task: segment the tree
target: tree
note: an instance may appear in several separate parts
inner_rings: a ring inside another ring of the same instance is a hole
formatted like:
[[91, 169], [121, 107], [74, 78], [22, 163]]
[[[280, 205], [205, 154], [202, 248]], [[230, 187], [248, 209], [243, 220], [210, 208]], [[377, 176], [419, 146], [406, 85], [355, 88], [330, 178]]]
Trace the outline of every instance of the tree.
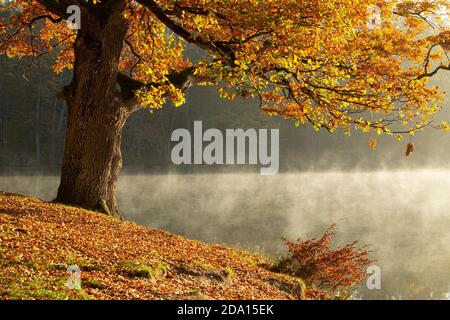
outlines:
[[[123, 126], [130, 114], [141, 108], [158, 109], [169, 99], [176, 106], [183, 104], [185, 90], [194, 85], [214, 85], [223, 97], [232, 99], [236, 95], [260, 99], [262, 112], [295, 120], [298, 125], [310, 123], [317, 130], [323, 128], [331, 132], [341, 129], [348, 133], [354, 130], [375, 131], [379, 134], [412, 134], [428, 125], [441, 106], [442, 92], [426, 85], [427, 79], [441, 70], [449, 70], [450, 32], [447, 27], [449, 3], [444, 0], [424, 1], [342, 0], [220, 0], [216, 1], [194, 0], [3, 0], [1, 4], [3, 18], [0, 25], [1, 51], [11, 57], [31, 56], [35, 59], [53, 50], [57, 50], [58, 56], [54, 69], [57, 73], [66, 68], [73, 68], [73, 80], [61, 93], [69, 108], [66, 142], [57, 201], [106, 211], [116, 215], [118, 211], [115, 200], [116, 183], [121, 166], [120, 140]], [[77, 5], [81, 12], [81, 29], [73, 31], [67, 27], [65, 21], [69, 16], [67, 7]], [[187, 43], [205, 50], [205, 57], [194, 62], [184, 57], [183, 50]]]

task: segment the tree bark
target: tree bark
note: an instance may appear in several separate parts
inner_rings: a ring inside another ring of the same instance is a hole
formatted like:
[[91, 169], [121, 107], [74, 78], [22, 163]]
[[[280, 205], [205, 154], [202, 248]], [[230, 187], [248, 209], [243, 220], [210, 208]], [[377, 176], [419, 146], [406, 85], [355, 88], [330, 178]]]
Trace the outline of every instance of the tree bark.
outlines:
[[61, 175], [61, 179], [56, 201], [96, 210], [113, 215], [118, 215], [115, 195], [118, 176], [122, 166], [120, 146], [122, 130], [129, 115], [129, 111], [120, 98], [120, 92], [117, 88], [118, 65], [123, 43], [127, 30], [127, 24], [122, 15], [125, 1], [121, 0], [116, 0], [112, 6], [108, 8], [108, 12], [89, 12], [83, 9], [81, 18], [82, 24], [75, 43], [75, 59], [73, 79], [70, 85], [64, 89], [64, 94], [68, 107], [68, 122], [66, 140]]

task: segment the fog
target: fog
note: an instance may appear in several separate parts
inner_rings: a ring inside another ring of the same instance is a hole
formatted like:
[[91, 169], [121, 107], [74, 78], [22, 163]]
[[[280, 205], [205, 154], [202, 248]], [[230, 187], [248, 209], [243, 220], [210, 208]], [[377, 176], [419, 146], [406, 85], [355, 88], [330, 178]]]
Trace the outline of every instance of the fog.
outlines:
[[[195, 239], [216, 243], [224, 243], [241, 248], [246, 248], [273, 256], [283, 253], [282, 236], [293, 240], [299, 237], [318, 237], [332, 223], [337, 223], [337, 232], [334, 245], [343, 244], [359, 239], [362, 245], [369, 245], [370, 253], [382, 270], [382, 290], [360, 290], [363, 298], [440, 298], [449, 289], [450, 281], [450, 213], [450, 170], [416, 170], [403, 171], [342, 172], [338, 171], [286, 173], [273, 176], [262, 176], [258, 174], [149, 174], [145, 175], [123, 174], [119, 180], [118, 201], [124, 217], [148, 226], [163, 229]], [[0, 190], [34, 195], [50, 201], [55, 195], [59, 179], [55, 176], [33, 176], [13, 175], [0, 178]]]

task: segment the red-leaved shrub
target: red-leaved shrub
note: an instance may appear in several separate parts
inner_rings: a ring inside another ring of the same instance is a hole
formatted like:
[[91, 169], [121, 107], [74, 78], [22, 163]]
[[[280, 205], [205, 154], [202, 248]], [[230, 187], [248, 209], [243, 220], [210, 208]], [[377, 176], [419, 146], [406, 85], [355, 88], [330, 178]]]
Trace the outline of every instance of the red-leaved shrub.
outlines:
[[335, 229], [336, 225], [332, 224], [320, 239], [305, 240], [301, 238], [294, 242], [283, 239], [289, 250], [289, 257], [280, 263], [279, 267], [281, 271], [300, 277], [307, 283], [310, 293], [319, 298], [325, 296], [325, 292], [330, 292], [343, 291], [363, 280], [366, 276], [367, 267], [375, 262], [368, 257], [368, 252], [365, 247], [357, 247], [358, 242], [355, 241], [343, 247], [334, 249], [330, 247], [330, 242], [335, 234]]

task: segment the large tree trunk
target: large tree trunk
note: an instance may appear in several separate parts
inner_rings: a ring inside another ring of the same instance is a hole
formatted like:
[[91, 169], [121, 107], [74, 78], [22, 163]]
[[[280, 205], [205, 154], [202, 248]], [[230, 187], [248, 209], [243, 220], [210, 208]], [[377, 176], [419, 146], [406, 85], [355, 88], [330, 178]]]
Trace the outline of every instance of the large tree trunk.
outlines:
[[97, 12], [93, 14], [82, 10], [81, 23], [81, 28], [78, 32], [75, 48], [75, 59], [73, 81], [64, 91], [68, 107], [68, 124], [60, 184], [56, 201], [101, 211], [113, 215], [118, 215], [118, 211], [115, 198], [116, 184], [122, 163], [120, 148], [122, 129], [129, 113], [121, 101], [120, 94], [117, 89], [117, 76], [119, 59], [128, 25], [122, 16], [125, 1], [116, 0], [108, 12]]

